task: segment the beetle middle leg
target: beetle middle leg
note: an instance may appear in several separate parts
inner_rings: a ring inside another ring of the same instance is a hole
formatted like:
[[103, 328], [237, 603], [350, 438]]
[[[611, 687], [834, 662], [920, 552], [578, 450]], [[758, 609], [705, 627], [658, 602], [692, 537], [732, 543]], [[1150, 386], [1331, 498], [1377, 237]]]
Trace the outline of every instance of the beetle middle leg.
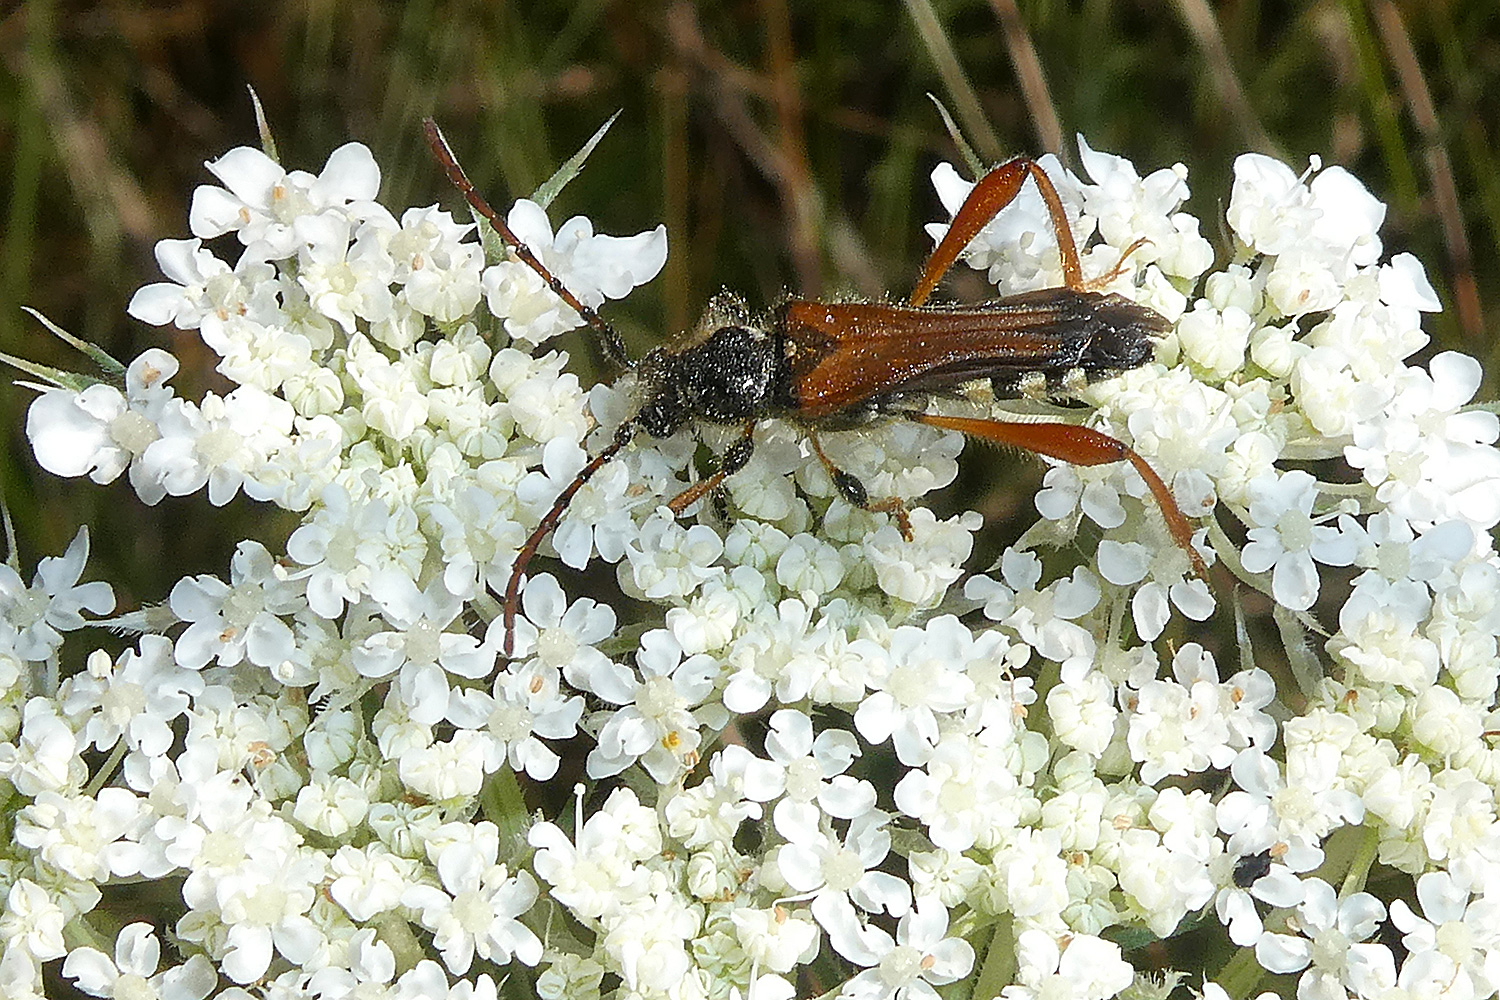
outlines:
[[668, 501], [667, 506], [674, 514], [679, 515], [703, 496], [719, 489], [725, 479], [744, 468], [754, 453], [754, 421], [744, 425], [742, 436], [728, 447], [721, 458], [718, 469], [706, 478], [696, 482]]
[[910, 542], [913, 537], [909, 513], [903, 500], [898, 497], [890, 497], [872, 502], [864, 485], [856, 476], [840, 468], [828, 458], [822, 449], [816, 432], [808, 430], [807, 438], [815, 455], [824, 466], [840, 495], [853, 506], [874, 513], [887, 513], [892, 515], [904, 540]]

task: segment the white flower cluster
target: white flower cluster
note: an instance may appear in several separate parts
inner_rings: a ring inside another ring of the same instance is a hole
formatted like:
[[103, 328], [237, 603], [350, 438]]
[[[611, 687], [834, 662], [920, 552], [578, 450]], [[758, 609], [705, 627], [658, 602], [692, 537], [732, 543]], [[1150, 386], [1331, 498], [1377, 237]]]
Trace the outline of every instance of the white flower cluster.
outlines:
[[[107, 584], [80, 584], [88, 537], [38, 566], [33, 586], [0, 566], [0, 780], [15, 839], [0, 857], [0, 996], [40, 998], [46, 962], [90, 995], [123, 998], [496, 998], [502, 991], [572, 1000], [785, 1000], [818, 984], [848, 998], [934, 1000], [937, 986], [980, 978], [1010, 1000], [1115, 997], [1138, 980], [1117, 939], [1161, 939], [1208, 921], [1308, 997], [1493, 996], [1500, 987], [1500, 765], [1491, 746], [1500, 680], [1499, 423], [1470, 404], [1480, 368], [1455, 353], [1408, 367], [1437, 298], [1410, 255], [1382, 262], [1380, 204], [1339, 167], [1297, 174], [1260, 155], [1239, 159], [1227, 217], [1235, 243], [1221, 270], [1189, 214], [1184, 167], [1149, 174], [1082, 145], [1086, 181], [1047, 162], [1084, 252], [1084, 269], [1173, 322], [1156, 361], [1087, 389], [1098, 426], [1128, 442], [1162, 475], [1226, 575], [1197, 580], [1129, 465], [1051, 468], [1037, 502], [1044, 519], [987, 574], [962, 577], [980, 517], [911, 510], [909, 539], [889, 516], [849, 506], [796, 426], [761, 421], [751, 462], [724, 483], [732, 520], [676, 517], [663, 505], [697, 478], [699, 442], [722, 449], [734, 432], [702, 426], [628, 448], [579, 489], [541, 553], [574, 568], [607, 561], [625, 595], [664, 609], [624, 628], [614, 609], [538, 572], [527, 583], [508, 661], [498, 600], [526, 536], [640, 400], [631, 382], [584, 391], [561, 355], [531, 349], [582, 321], [519, 259], [487, 260], [472, 230], [434, 207], [394, 215], [376, 203], [380, 173], [366, 148], [347, 145], [314, 177], [241, 148], [208, 165], [223, 186], [198, 189], [189, 219], [195, 239], [160, 244], [165, 281], [137, 292], [131, 315], [200, 332], [236, 389], [192, 403], [173, 394], [174, 357], [153, 348], [128, 365], [123, 383], [43, 391], [26, 426], [44, 468], [105, 483], [125, 473], [145, 503], [204, 489], [216, 505], [242, 491], [304, 515], [280, 554], [244, 540], [223, 578], [183, 577], [163, 608], [123, 618], [143, 633], [134, 649], [65, 666], [60, 635], [114, 609]], [[575, 218], [553, 233], [541, 207], [522, 200], [507, 220], [551, 271], [590, 308], [653, 277], [666, 257], [662, 229], [618, 240]], [[914, 499], [955, 479], [960, 436], [898, 421], [822, 436], [823, 449], [878, 497]], [[1060, 284], [1056, 241], [1030, 188], [966, 252], [1003, 293]], [[1283, 649], [1235, 631], [1228, 572], [1275, 607]], [[116, 921], [111, 887], [148, 879], [170, 887], [156, 925]], [[585, 778], [573, 811], [538, 820], [522, 796], [561, 774]], [[1061, 539], [1086, 553], [1081, 565], [1049, 570], [1036, 550]], [[1306, 640], [1316, 610], [1339, 624], [1321, 654]], [[969, 186], [943, 167], [933, 179], [951, 211]], [[1324, 852], [1340, 828], [1364, 849]]]

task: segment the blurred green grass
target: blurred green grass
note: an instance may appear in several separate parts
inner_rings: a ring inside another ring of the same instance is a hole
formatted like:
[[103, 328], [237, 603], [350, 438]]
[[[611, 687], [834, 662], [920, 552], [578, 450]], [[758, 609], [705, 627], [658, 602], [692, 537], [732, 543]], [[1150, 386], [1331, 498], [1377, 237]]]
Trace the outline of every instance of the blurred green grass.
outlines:
[[[707, 297], [724, 285], [763, 305], [783, 294], [902, 294], [927, 248], [920, 226], [939, 214], [926, 174], [953, 150], [928, 93], [954, 109], [986, 158], [1044, 151], [1051, 136], [1084, 133], [1095, 147], [1130, 156], [1144, 172], [1179, 160], [1190, 166], [1195, 210], [1216, 239], [1235, 155], [1250, 148], [1279, 153], [1300, 170], [1310, 153], [1349, 167], [1389, 204], [1385, 246], [1418, 254], [1450, 308], [1429, 322], [1435, 349], [1461, 348], [1492, 363], [1500, 232], [1500, 178], [1492, 132], [1500, 118], [1500, 6], [1486, 2], [1148, 2], [997, 0], [659, 2], [426, 0], [410, 3], [181, 0], [147, 5], [30, 0], [0, 16], [0, 184], [0, 350], [73, 368], [81, 363], [19, 310], [27, 304], [126, 361], [148, 345], [165, 345], [185, 361], [179, 389], [191, 396], [216, 385], [212, 359], [191, 334], [147, 328], [123, 314], [134, 288], [159, 277], [151, 251], [157, 239], [186, 236], [186, 206], [206, 159], [257, 138], [246, 85], [259, 91], [286, 165], [317, 171], [330, 150], [353, 137], [370, 145], [385, 170], [382, 198], [388, 206], [458, 201], [422, 149], [418, 120], [435, 115], [479, 186], [499, 202], [528, 193], [618, 108], [621, 118], [552, 215], [588, 214], [603, 232], [630, 233], [666, 221], [672, 249], [665, 275], [610, 313], [637, 349], [692, 322]], [[161, 599], [182, 571], [221, 573], [237, 538], [287, 531], [288, 519], [242, 501], [216, 512], [196, 497], [143, 509], [125, 487], [59, 481], [36, 469], [22, 432], [29, 390], [0, 392], [0, 419], [9, 430], [0, 476], [20, 533], [23, 564], [63, 548], [79, 522], [95, 526], [95, 574], [122, 583], [121, 606]], [[958, 501], [998, 516], [1028, 503], [1013, 481], [1034, 482], [1036, 463], [965, 472]], [[1032, 49], [1050, 97], [1040, 97], [1022, 56]]]

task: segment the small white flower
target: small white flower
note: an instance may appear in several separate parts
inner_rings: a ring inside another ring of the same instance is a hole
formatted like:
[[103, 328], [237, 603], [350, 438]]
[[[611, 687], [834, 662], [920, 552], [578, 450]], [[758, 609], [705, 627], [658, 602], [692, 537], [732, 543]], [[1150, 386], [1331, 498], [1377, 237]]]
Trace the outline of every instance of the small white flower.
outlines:
[[818, 950], [819, 928], [805, 910], [790, 910], [778, 904], [764, 909], [738, 907], [730, 913], [738, 941], [752, 961], [775, 972], [788, 973], [812, 959]]
[[777, 821], [806, 826], [815, 822], [814, 808], [838, 819], [852, 819], [874, 809], [877, 791], [870, 782], [843, 774], [860, 754], [858, 742], [851, 733], [836, 729], [825, 729], [814, 738], [813, 723], [805, 713], [791, 709], [783, 709], [771, 715], [766, 742], [767, 755], [783, 768], [786, 794], [776, 805], [777, 816], [796, 812], [800, 815], [787, 815]]
[[68, 915], [46, 890], [29, 879], [20, 877], [9, 887], [4, 908], [0, 913], [0, 942], [4, 945], [7, 956], [13, 950], [39, 967], [41, 963], [61, 957], [67, 952], [63, 937], [63, 928]]
[[712, 849], [714, 845], [731, 842], [741, 823], [747, 819], [759, 819], [763, 813], [761, 803], [778, 797], [784, 789], [785, 772], [774, 763], [758, 758], [745, 748], [731, 745], [714, 754], [709, 763], [710, 777], [672, 797], [666, 804], [664, 812], [668, 834], [692, 849]]
[[[1347, 988], [1364, 997], [1392, 987], [1396, 980], [1393, 956], [1385, 945], [1366, 942], [1386, 916], [1386, 907], [1370, 894], [1362, 891], [1339, 900], [1332, 887], [1320, 879], [1310, 878], [1304, 900], [1296, 907], [1303, 936], [1267, 932], [1256, 941], [1255, 954], [1261, 966], [1274, 973], [1290, 973], [1308, 969], [1298, 986], [1303, 995], [1324, 996], [1341, 994]], [[1316, 956], [1316, 964], [1307, 968]]]
[[1418, 916], [1405, 900], [1397, 899], [1390, 905], [1391, 922], [1403, 932], [1402, 944], [1408, 952], [1401, 969], [1401, 982], [1416, 992], [1441, 991], [1455, 995], [1486, 996], [1497, 988], [1494, 956], [1500, 948], [1500, 915], [1495, 901], [1488, 896], [1471, 898], [1471, 889], [1449, 871], [1433, 871], [1423, 874], [1416, 883], [1417, 896], [1424, 916]]
[[393, 853], [378, 842], [361, 849], [346, 845], [340, 847], [331, 857], [329, 868], [332, 879], [328, 895], [357, 921], [368, 921], [380, 913], [394, 909], [400, 904], [403, 893], [417, 876], [417, 866], [413, 860]]
[[640, 674], [615, 664], [599, 670], [590, 678], [593, 693], [620, 708], [604, 717], [596, 746], [588, 755], [587, 770], [592, 778], [612, 776], [638, 760], [654, 779], [665, 784], [681, 774], [695, 757], [702, 740], [701, 724], [728, 717], [721, 709], [701, 705], [711, 695], [718, 670], [712, 659], [703, 653], [684, 658], [681, 650], [665, 630], [654, 630], [643, 635], [636, 659]]
[[1252, 746], [1240, 752], [1231, 766], [1231, 772], [1239, 789], [1226, 795], [1217, 805], [1219, 828], [1230, 836], [1227, 848], [1232, 853], [1240, 855], [1254, 854], [1280, 844], [1315, 847], [1329, 832], [1341, 825], [1358, 823], [1364, 817], [1364, 807], [1357, 795], [1326, 778], [1319, 783], [1290, 783], [1283, 777], [1278, 763], [1265, 755], [1263, 748]]
[[343, 776], [315, 775], [298, 792], [291, 814], [293, 819], [305, 827], [330, 838], [337, 839], [346, 837], [350, 831], [363, 821], [369, 810], [368, 796], [358, 784]]
[[894, 525], [888, 524], [866, 537], [863, 544], [863, 557], [873, 565], [879, 587], [887, 594], [918, 608], [928, 608], [936, 605], [955, 581], [962, 575], [964, 562], [972, 551], [973, 535], [983, 524], [983, 519], [975, 512], [968, 512], [939, 523], [928, 508], [918, 508], [910, 513], [913, 540], [907, 543]]
[[1222, 311], [1215, 309], [1205, 300], [1199, 300], [1194, 309], [1179, 320], [1176, 331], [1178, 339], [1188, 359], [1203, 369], [1210, 378], [1226, 379], [1243, 367], [1251, 335], [1255, 325], [1251, 316], [1238, 306], [1231, 306]]
[[101, 650], [88, 657], [87, 671], [67, 679], [60, 694], [63, 711], [72, 719], [83, 720], [81, 737], [100, 751], [112, 749], [122, 738], [130, 748], [154, 757], [168, 751], [174, 738], [170, 723], [188, 710], [190, 699], [205, 690], [202, 675], [177, 665], [172, 655], [172, 644], [165, 636], [145, 635], [140, 638], [138, 650], [126, 650], [116, 663]]
[[1120, 252], [1135, 246], [1129, 262], [1136, 271], [1155, 263], [1165, 274], [1194, 279], [1213, 263], [1213, 247], [1198, 233], [1198, 219], [1176, 210], [1189, 198], [1186, 167], [1180, 164], [1156, 170], [1142, 179], [1131, 162], [1125, 158], [1093, 150], [1080, 134], [1077, 138], [1081, 165], [1093, 183], [1077, 185], [1085, 213], [1097, 219], [1099, 234], [1107, 245]]
[[250, 386], [241, 386], [225, 397], [207, 394], [200, 407], [173, 399], [157, 422], [161, 434], [146, 447], [141, 457], [141, 472], [169, 495], [186, 496], [208, 484], [210, 502], [219, 507], [229, 502], [242, 487], [252, 498], [261, 493], [255, 485], [256, 474], [274, 453], [290, 445], [295, 413], [285, 400]]
[[451, 973], [466, 974], [476, 956], [496, 964], [508, 964], [513, 957], [528, 965], [535, 965], [542, 957], [542, 941], [518, 919], [528, 912], [537, 899], [537, 883], [526, 870], [512, 875], [504, 864], [497, 864], [498, 832], [493, 823], [481, 822], [472, 827], [472, 835], [450, 842], [439, 848], [428, 846], [442, 886], [412, 885], [403, 896], [403, 905], [419, 910], [422, 925], [435, 933], [433, 942]]
[[105, 788], [90, 796], [66, 796], [50, 791], [39, 793], [34, 802], [16, 813], [14, 832], [16, 843], [34, 852], [49, 865], [79, 880], [102, 882], [111, 878], [138, 875], [145, 861], [144, 852], [136, 841], [147, 819], [143, 802], [127, 789]]
[[1004, 750], [984, 745], [978, 738], [950, 732], [942, 737], [926, 757], [921, 769], [908, 770], [895, 786], [894, 804], [905, 814], [920, 820], [927, 828], [928, 836], [937, 847], [962, 852], [974, 846], [994, 847], [996, 840], [1016, 826], [1022, 813], [1029, 810], [1034, 803], [1011, 769], [1013, 760]]
[[948, 909], [934, 897], [925, 897], [917, 900], [913, 909], [900, 919], [894, 939], [874, 926], [866, 927], [861, 935], [859, 952], [845, 955], [867, 969], [846, 982], [839, 996], [859, 1000], [933, 1000], [940, 996], [933, 987], [959, 981], [972, 971], [975, 957], [973, 947], [962, 937], [948, 937]]
[[217, 974], [209, 960], [202, 954], [194, 954], [182, 964], [160, 971], [160, 944], [150, 923], [136, 922], [122, 928], [116, 939], [113, 959], [94, 948], [80, 947], [69, 952], [62, 966], [62, 975], [76, 981], [78, 988], [91, 995], [126, 1000], [139, 996], [159, 997], [163, 1000], [203, 1000], [217, 985]]
[[[632, 512], [639, 500], [629, 495], [631, 484], [630, 471], [625, 462], [610, 462], [598, 471], [574, 496], [565, 515], [548, 540], [564, 564], [582, 569], [596, 554], [606, 562], [618, 563], [636, 530]], [[557, 479], [549, 463], [556, 450], [572, 454], [574, 445], [566, 438], [555, 438], [544, 447], [543, 465], [555, 486]], [[519, 500], [526, 502], [521, 495], [522, 489], [531, 485], [529, 476], [517, 490]], [[579, 449], [578, 469], [582, 469], [583, 450]], [[567, 477], [568, 481], [577, 473], [575, 468]]]
[[1350, 565], [1355, 555], [1354, 540], [1344, 535], [1336, 528], [1317, 524], [1311, 513], [1318, 492], [1316, 479], [1299, 469], [1279, 475], [1270, 473], [1250, 483], [1249, 542], [1241, 555], [1245, 570], [1254, 573], [1272, 571], [1272, 592], [1278, 603], [1291, 610], [1300, 611], [1312, 607], [1319, 591], [1319, 580], [1313, 560], [1335, 566]]
[[428, 397], [431, 388], [415, 360], [390, 360], [362, 335], [355, 335], [349, 344], [345, 371], [359, 393], [362, 403], [360, 413], [368, 427], [397, 442], [406, 442], [428, 422], [431, 402]]
[[[114, 439], [112, 431], [116, 423], [129, 412], [126, 396], [113, 386], [100, 382], [76, 393], [61, 389], [51, 389], [38, 396], [28, 410], [26, 431], [38, 463], [54, 475], [72, 477], [88, 474], [95, 483], [112, 483], [129, 466], [133, 452]], [[147, 433], [154, 438], [155, 427]]]
[[1177, 652], [1173, 660], [1174, 681], [1152, 680], [1143, 685], [1135, 695], [1128, 725], [1127, 743], [1133, 759], [1142, 762], [1141, 777], [1144, 783], [1156, 786], [1164, 776], [1229, 767], [1244, 744], [1238, 739], [1239, 733], [1231, 729], [1229, 712], [1234, 710], [1233, 692], [1220, 685], [1212, 656], [1196, 643], [1187, 643]]
[[[1325, 859], [1322, 850], [1312, 845], [1294, 845], [1279, 843], [1263, 851], [1236, 858], [1233, 883], [1220, 889], [1215, 898], [1215, 908], [1219, 919], [1227, 928], [1231, 941], [1242, 947], [1252, 947], [1266, 931], [1255, 901], [1259, 900], [1269, 907], [1287, 909], [1300, 904], [1306, 896], [1306, 884], [1297, 874], [1315, 869]], [[1241, 886], [1242, 877], [1250, 884]]]
[[175, 392], [166, 382], [179, 370], [176, 357], [154, 347], [140, 354], [126, 369], [124, 394], [111, 385], [97, 384], [75, 394], [60, 389], [46, 391], [34, 401], [27, 415], [27, 434], [40, 466], [60, 476], [89, 475], [97, 484], [111, 483], [129, 466], [132, 485], [145, 503], [154, 504], [166, 494], [164, 488], [146, 471], [140, 459], [160, 434], [157, 423], [168, 410]]
[[402, 573], [389, 571], [376, 574], [371, 583], [371, 596], [382, 605], [384, 617], [393, 627], [368, 635], [351, 649], [352, 663], [363, 677], [381, 678], [396, 674], [396, 684], [412, 720], [429, 725], [437, 723], [448, 713], [451, 690], [448, 675], [469, 680], [488, 676], [494, 665], [495, 650], [462, 631], [449, 628], [463, 611], [462, 601], [447, 592], [438, 579], [422, 590]]
[[259, 321], [269, 320], [277, 311], [274, 289], [275, 268], [247, 253], [232, 269], [203, 247], [200, 239], [176, 240], [167, 239], [156, 243], [155, 253], [159, 266], [170, 281], [146, 285], [137, 290], [127, 308], [129, 314], [149, 324], [161, 326], [171, 323], [184, 330], [223, 321], [233, 316], [250, 316]]
[[77, 735], [65, 719], [57, 713], [57, 706], [48, 699], [37, 697], [29, 700], [24, 709], [20, 731], [14, 743], [0, 743], [0, 777], [6, 778], [22, 795], [34, 797], [45, 791], [61, 791], [75, 785], [80, 786], [88, 773], [80, 754], [81, 744]]
[[776, 563], [775, 572], [777, 582], [790, 593], [821, 595], [834, 590], [844, 578], [844, 568], [838, 549], [828, 543], [805, 533], [800, 533], [792, 538]]
[[328, 209], [350, 210], [355, 216], [370, 211], [380, 183], [380, 170], [368, 148], [358, 143], [348, 143], [332, 152], [317, 178], [303, 171], [288, 172], [260, 150], [240, 146], [205, 165], [226, 187], [201, 186], [195, 190], [190, 211], [190, 227], [195, 236], [208, 239], [233, 231], [244, 244], [269, 261], [290, 257], [299, 245], [293, 228], [296, 219]]
[[402, 214], [400, 231], [389, 235], [386, 250], [397, 263], [396, 280], [403, 284], [407, 302], [415, 309], [442, 323], [457, 322], [472, 312], [481, 297], [480, 274], [483, 262], [481, 249], [477, 244], [459, 242], [473, 227], [455, 223], [448, 212], [434, 208], [411, 208]]
[[1098, 672], [1091, 672], [1073, 680], [1062, 680], [1048, 691], [1046, 698], [1047, 713], [1057, 739], [1065, 745], [1098, 757], [1108, 748], [1113, 738], [1119, 710], [1114, 706], [1115, 691], [1108, 679]]
[[311, 519], [298, 528], [287, 541], [287, 554], [305, 567], [292, 575], [306, 578], [307, 600], [313, 612], [332, 621], [341, 614], [346, 602], [355, 602], [370, 589], [376, 572], [392, 562], [409, 568], [410, 575], [414, 580], [427, 547], [412, 521], [416, 519], [410, 511], [392, 511], [380, 500], [355, 501], [342, 486], [332, 485], [322, 492], [320, 505], [313, 513]]
[[583, 919], [598, 919], [641, 897], [650, 885], [650, 873], [636, 864], [659, 853], [663, 844], [656, 811], [641, 805], [630, 789], [622, 787], [611, 793], [604, 806], [583, 821], [576, 845], [553, 823], [538, 823], [528, 832], [528, 843], [538, 850], [532, 865], [539, 876], [551, 885], [551, 895]]
[[449, 709], [449, 719], [457, 725], [485, 729], [495, 744], [487, 759], [488, 770], [496, 770], [504, 760], [517, 773], [523, 772], [542, 782], [556, 775], [561, 759], [542, 739], [566, 740], [575, 736], [585, 701], [580, 693], [569, 695], [556, 667], [536, 659], [515, 665], [497, 674], [491, 694], [470, 689], [457, 693]]
[[855, 714], [855, 726], [866, 739], [877, 744], [891, 738], [899, 758], [909, 766], [923, 763], [940, 736], [938, 715], [957, 711], [967, 703], [974, 682], [963, 672], [969, 660], [984, 655], [978, 647], [991, 647], [1002, 637], [990, 632], [978, 641], [954, 616], [943, 616], [930, 621], [922, 630], [907, 625], [896, 629], [890, 640], [890, 658], [882, 662], [870, 682], [875, 691], [863, 700]]
[[724, 569], [716, 564], [723, 552], [723, 539], [706, 525], [697, 524], [684, 528], [671, 511], [663, 507], [658, 509], [641, 527], [638, 536], [626, 546], [626, 560], [620, 563], [617, 574], [621, 584], [627, 591], [654, 600], [688, 597], [704, 583], [723, 574]]
[[854, 911], [854, 905], [869, 913], [887, 912], [896, 917], [906, 913], [911, 903], [910, 885], [898, 877], [877, 869], [890, 851], [889, 816], [873, 810], [849, 822], [844, 838], [819, 827], [788, 826], [777, 830], [789, 840], [776, 856], [782, 877], [793, 890], [811, 898], [811, 913], [829, 934], [834, 948], [847, 957], [861, 952], [861, 924]]
[[1088, 934], [1073, 935], [1061, 943], [1054, 935], [1041, 930], [1025, 930], [1019, 934], [1017, 950], [1019, 984], [1005, 987], [999, 995], [1006, 1000], [1043, 1000], [1063, 995], [1078, 1000], [1105, 1000], [1116, 995], [1130, 985], [1134, 978], [1134, 970], [1121, 956], [1118, 945]]
[[[264, 975], [275, 952], [297, 964], [307, 960], [323, 943], [322, 933], [307, 914], [318, 896], [317, 885], [321, 882], [326, 860], [319, 852], [287, 846], [279, 838], [261, 842], [249, 841], [240, 848], [245, 854], [209, 877], [204, 869], [195, 869], [189, 880], [201, 875], [191, 893], [199, 906], [214, 906], [227, 931], [222, 940], [225, 949], [218, 959], [225, 974], [236, 983], [248, 983]], [[209, 851], [218, 851], [230, 845], [213, 843]], [[190, 892], [185, 886], [184, 899]]]
[[1271, 157], [1253, 153], [1240, 155], [1235, 161], [1233, 169], [1235, 179], [1226, 216], [1230, 227], [1243, 242], [1259, 253], [1271, 256], [1279, 255], [1310, 237], [1321, 213], [1313, 206], [1311, 194], [1290, 167]]
[[[664, 226], [629, 237], [594, 235], [590, 221], [576, 216], [560, 226], [555, 237], [543, 208], [528, 199], [517, 200], [508, 214], [507, 224], [557, 279], [586, 305], [596, 309], [608, 298], [622, 298], [634, 287], [652, 280], [666, 262], [667, 240]], [[558, 334], [582, 325], [582, 319], [551, 292], [531, 268], [509, 259], [487, 269], [481, 278], [491, 312], [506, 320], [506, 332], [524, 343], [539, 344]]]
[[726, 708], [734, 712], [747, 713], [757, 711], [773, 699], [778, 703], [790, 704], [804, 699], [825, 667], [825, 648], [830, 640], [830, 629], [823, 623], [814, 624], [812, 607], [800, 600], [786, 599], [773, 608], [766, 608], [742, 630], [724, 659], [727, 676], [722, 697]]
[[[570, 683], [584, 690], [592, 690], [592, 678], [598, 671], [611, 669], [608, 659], [595, 646], [615, 633], [616, 619], [613, 609], [589, 598], [580, 598], [570, 604], [557, 580], [549, 574], [542, 574], [527, 581], [521, 596], [521, 612], [514, 625], [512, 657], [515, 661], [532, 655], [549, 668], [561, 671]], [[503, 649], [504, 618], [498, 618], [490, 624], [486, 642], [492, 649]]]
[[6, 628], [10, 652], [24, 660], [43, 661], [56, 652], [63, 642], [61, 632], [76, 630], [88, 623], [81, 613], [85, 610], [97, 615], [109, 614], [114, 608], [115, 600], [112, 586], [102, 581], [78, 584], [89, 555], [89, 534], [86, 526], [80, 528], [63, 556], [49, 556], [39, 560], [32, 585], [27, 588], [15, 570], [6, 565], [0, 565], [0, 619]]
[[[438, 802], [455, 803], [469, 800], [479, 793], [484, 779], [490, 742], [484, 735], [473, 730], [460, 730], [449, 740], [411, 746], [399, 751], [398, 773], [402, 782], [414, 792]], [[386, 753], [396, 756], [390, 748]]]
[[176, 662], [192, 669], [200, 669], [212, 658], [229, 667], [246, 658], [258, 666], [272, 668], [294, 656], [295, 642], [291, 629], [279, 616], [292, 614], [305, 605], [299, 587], [276, 565], [269, 552], [257, 542], [248, 540], [239, 544], [231, 563], [231, 585], [227, 585], [211, 576], [184, 578], [175, 585], [169, 599], [176, 616], [192, 624], [177, 638]]
[[1500, 522], [1500, 505], [1494, 485], [1500, 478], [1500, 451], [1493, 446], [1500, 433], [1500, 422], [1494, 414], [1479, 410], [1461, 411], [1479, 388], [1480, 368], [1474, 359], [1447, 351], [1431, 360], [1430, 373], [1408, 368], [1401, 375], [1396, 392], [1380, 416], [1353, 428], [1353, 445], [1344, 450], [1350, 464], [1363, 470], [1365, 481], [1376, 488], [1376, 496], [1400, 516], [1422, 526], [1457, 517], [1481, 532]]

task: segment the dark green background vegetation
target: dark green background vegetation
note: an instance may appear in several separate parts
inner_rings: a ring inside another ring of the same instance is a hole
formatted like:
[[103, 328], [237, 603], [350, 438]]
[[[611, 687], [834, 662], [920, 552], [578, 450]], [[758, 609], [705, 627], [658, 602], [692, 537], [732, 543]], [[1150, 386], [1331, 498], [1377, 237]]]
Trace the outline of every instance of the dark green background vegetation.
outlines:
[[[346, 2], [299, 0], [78, 3], [30, 0], [0, 18], [0, 350], [71, 368], [84, 364], [19, 310], [29, 304], [126, 361], [148, 345], [165, 345], [185, 361], [178, 390], [192, 396], [220, 386], [211, 357], [191, 333], [147, 328], [123, 313], [135, 287], [159, 278], [151, 250], [159, 238], [186, 236], [186, 207], [205, 160], [257, 137], [246, 86], [257, 88], [287, 165], [317, 171], [330, 150], [353, 137], [371, 145], [385, 171], [382, 198], [389, 207], [458, 200], [426, 157], [417, 123], [427, 113], [438, 117], [475, 180], [498, 203], [529, 192], [618, 108], [620, 121], [553, 209], [554, 222], [584, 212], [605, 232], [629, 233], [667, 222], [672, 254], [662, 277], [610, 313], [637, 349], [686, 324], [721, 285], [766, 305], [782, 294], [902, 294], [928, 246], [920, 225], [940, 215], [926, 175], [954, 150], [928, 94], [939, 96], [986, 159], [1044, 151], [1077, 132], [1148, 169], [1185, 161], [1206, 233], [1219, 244], [1233, 157], [1248, 148], [1280, 154], [1300, 170], [1312, 152], [1353, 169], [1391, 208], [1384, 232], [1386, 248], [1419, 254], [1450, 309], [1429, 323], [1437, 347], [1460, 347], [1490, 360], [1497, 293], [1500, 187], [1493, 132], [1500, 120], [1500, 4], [1484, 2], [1274, 2], [989, 0], [741, 0], [737, 2]], [[223, 573], [235, 540], [256, 533], [274, 543], [290, 522], [243, 500], [216, 512], [199, 496], [142, 509], [128, 488], [59, 481], [36, 470], [21, 432], [29, 390], [0, 390], [0, 420], [9, 431], [2, 469], [4, 497], [17, 519], [26, 573], [39, 555], [60, 552], [79, 522], [94, 526], [95, 573], [122, 583], [122, 607], [160, 599], [182, 571]], [[1039, 467], [980, 452], [947, 502], [983, 508], [1004, 537], [1031, 517], [1024, 490]], [[564, 340], [584, 367], [593, 356]]]

